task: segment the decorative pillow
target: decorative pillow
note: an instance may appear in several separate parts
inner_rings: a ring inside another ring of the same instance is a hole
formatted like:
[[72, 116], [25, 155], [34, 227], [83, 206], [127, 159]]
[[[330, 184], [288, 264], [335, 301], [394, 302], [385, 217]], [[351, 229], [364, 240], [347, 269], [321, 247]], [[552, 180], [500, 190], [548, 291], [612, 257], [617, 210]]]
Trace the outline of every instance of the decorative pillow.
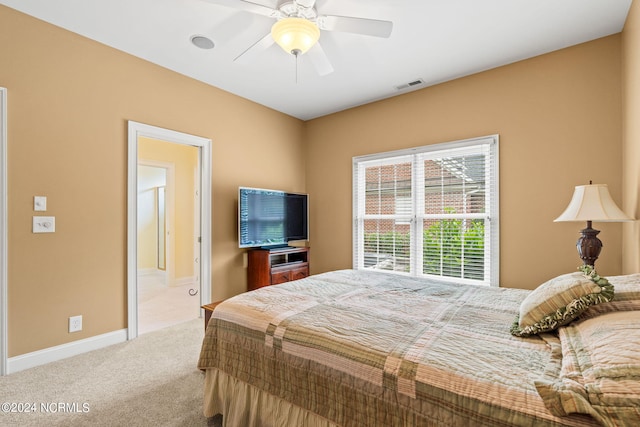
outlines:
[[621, 311], [640, 310], [640, 274], [628, 274], [630, 275], [609, 276], [607, 278], [610, 284], [614, 286], [615, 292], [613, 300], [599, 304], [590, 306], [587, 310], [580, 315], [580, 319], [597, 316], [608, 312]]
[[624, 311], [604, 314], [597, 317], [576, 322], [559, 329], [559, 344], [554, 345], [550, 340], [552, 355], [544, 377], [534, 382], [537, 390], [550, 412], [557, 416], [564, 416], [574, 413], [589, 414], [606, 426], [640, 426], [640, 311]]
[[581, 266], [579, 272], [562, 275], [550, 280], [531, 292], [521, 303], [519, 313], [510, 330], [513, 335], [523, 337], [554, 330], [574, 320], [588, 308], [593, 305], [610, 301], [613, 297], [614, 289], [607, 279], [600, 277], [592, 266]]

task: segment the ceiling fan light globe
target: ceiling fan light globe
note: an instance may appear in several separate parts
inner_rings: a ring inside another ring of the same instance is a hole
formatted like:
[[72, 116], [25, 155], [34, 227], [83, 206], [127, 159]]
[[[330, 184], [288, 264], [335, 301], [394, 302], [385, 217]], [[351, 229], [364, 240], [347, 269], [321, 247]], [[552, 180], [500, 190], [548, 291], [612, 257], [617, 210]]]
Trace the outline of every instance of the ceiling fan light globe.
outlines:
[[277, 21], [272, 27], [271, 34], [275, 42], [284, 50], [288, 53], [293, 53], [302, 54], [306, 52], [319, 40], [320, 34], [320, 30], [315, 23], [304, 18], [288, 17]]

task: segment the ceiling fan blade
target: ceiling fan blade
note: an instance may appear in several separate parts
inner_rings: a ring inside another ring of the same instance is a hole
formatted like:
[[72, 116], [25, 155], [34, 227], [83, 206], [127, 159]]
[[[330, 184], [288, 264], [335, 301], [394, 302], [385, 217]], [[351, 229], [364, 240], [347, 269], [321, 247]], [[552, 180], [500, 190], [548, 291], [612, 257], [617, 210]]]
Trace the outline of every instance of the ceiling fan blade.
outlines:
[[321, 29], [329, 31], [333, 31], [353, 33], [385, 38], [389, 37], [393, 28], [393, 22], [389, 21], [362, 18], [329, 15], [318, 17], [318, 24]]
[[236, 9], [245, 11], [256, 14], [263, 15], [269, 17], [277, 17], [278, 11], [275, 9], [265, 6], [264, 5], [243, 0], [203, 0], [210, 3], [224, 6]]
[[241, 63], [247, 63], [253, 55], [257, 53], [265, 50], [275, 43], [270, 33], [269, 33], [263, 37], [237, 56], [233, 61]]
[[321, 76], [323, 76], [332, 73], [334, 70], [325, 52], [321, 46], [320, 43], [316, 43], [304, 56], [308, 56], [317, 72]]

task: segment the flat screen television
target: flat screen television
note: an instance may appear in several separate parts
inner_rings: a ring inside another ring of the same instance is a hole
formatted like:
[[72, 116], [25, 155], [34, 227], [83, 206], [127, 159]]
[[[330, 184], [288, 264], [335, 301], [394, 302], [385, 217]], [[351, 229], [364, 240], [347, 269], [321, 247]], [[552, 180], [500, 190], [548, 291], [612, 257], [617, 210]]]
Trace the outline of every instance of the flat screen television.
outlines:
[[308, 240], [308, 194], [290, 193], [282, 191], [244, 187], [240, 187], [238, 200], [239, 248], [259, 247], [270, 248], [287, 246], [289, 241], [302, 240]]

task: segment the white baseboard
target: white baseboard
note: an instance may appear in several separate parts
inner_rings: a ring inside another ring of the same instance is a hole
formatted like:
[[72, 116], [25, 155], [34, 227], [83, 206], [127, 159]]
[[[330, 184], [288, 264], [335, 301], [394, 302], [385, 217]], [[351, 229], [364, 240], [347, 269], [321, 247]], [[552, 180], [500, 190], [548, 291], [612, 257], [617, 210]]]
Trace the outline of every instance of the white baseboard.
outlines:
[[70, 357], [126, 341], [127, 339], [127, 330], [123, 329], [104, 334], [52, 347], [21, 355], [9, 358], [7, 361], [7, 374], [9, 374]]
[[157, 269], [158, 268], [147, 268], [145, 269], [137, 269], [137, 274], [138, 276], [159, 275], [164, 275], [165, 271]]

